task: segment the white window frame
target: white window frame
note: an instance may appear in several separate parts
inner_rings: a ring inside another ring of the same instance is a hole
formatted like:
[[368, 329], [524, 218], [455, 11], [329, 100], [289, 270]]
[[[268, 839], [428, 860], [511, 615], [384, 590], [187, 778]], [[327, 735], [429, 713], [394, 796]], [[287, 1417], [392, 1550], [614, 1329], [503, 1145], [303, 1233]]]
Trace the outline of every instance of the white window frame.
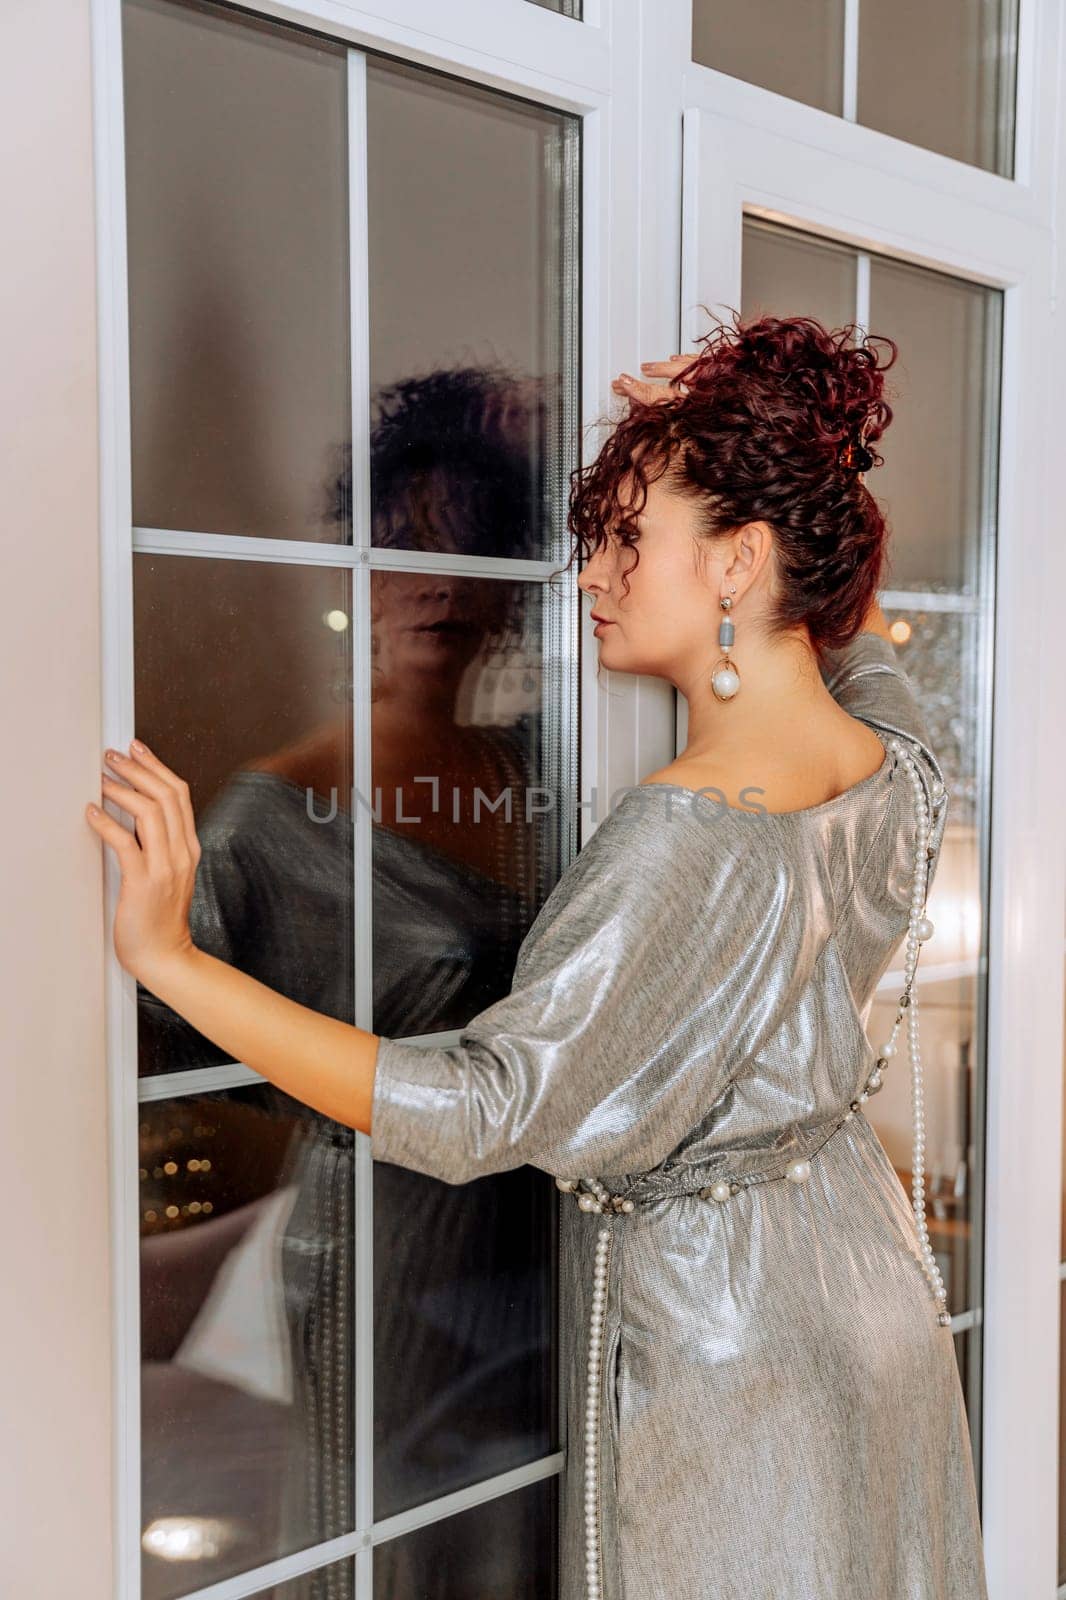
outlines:
[[[740, 233], [744, 210], [996, 286], [1005, 294], [994, 705], [992, 869], [990, 890], [982, 1510], [991, 1594], [1012, 1600], [1048, 1600], [1057, 1581], [1059, 1291], [1063, 1027], [1062, 912], [1066, 897], [1066, 852], [1058, 797], [1066, 788], [1063, 727], [1066, 633], [1057, 615], [1066, 586], [1066, 546], [1053, 499], [1052, 462], [1064, 414], [1057, 365], [1066, 350], [1058, 309], [1063, 273], [1054, 238], [1062, 219], [1063, 18], [1057, 0], [1021, 0], [1016, 179], [1000, 178], [690, 63], [691, 0], [586, 0], [582, 23], [519, 0], [377, 0], [373, 10], [335, 0], [249, 0], [244, 7], [583, 116], [582, 418], [585, 460], [597, 446], [586, 425], [617, 407], [609, 387], [615, 372], [690, 346], [695, 302], [740, 304]], [[120, 0], [91, 0], [98, 251], [104, 740], [121, 745], [133, 734], [132, 560], [120, 26]], [[139, 1595], [136, 986], [109, 956], [108, 1007], [114, 1290], [116, 1600]], [[675, 753], [675, 695], [661, 683], [596, 672], [596, 649], [584, 610], [580, 619], [583, 795], [594, 786], [601, 797], [659, 767]], [[369, 1600], [365, 1529], [318, 1552], [355, 1553], [362, 1600]], [[253, 1592], [241, 1579], [211, 1590], [214, 1600]], [[277, 1579], [302, 1568], [290, 1557], [267, 1569]], [[118, 875], [108, 862], [108, 914], [113, 915]], [[854, 50], [856, 0], [848, 0], [850, 50]], [[583, 839], [598, 819], [582, 815]]]

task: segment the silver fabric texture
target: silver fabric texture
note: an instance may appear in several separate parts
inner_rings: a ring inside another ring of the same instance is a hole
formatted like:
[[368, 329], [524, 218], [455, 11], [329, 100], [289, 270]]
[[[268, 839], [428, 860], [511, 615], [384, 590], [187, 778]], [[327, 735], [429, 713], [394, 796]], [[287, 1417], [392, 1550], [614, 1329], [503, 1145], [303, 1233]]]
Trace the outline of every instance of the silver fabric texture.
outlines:
[[[385, 1036], [379, 1045], [371, 1128], [372, 1155], [455, 1184], [527, 1163], [559, 1178], [595, 1177], [638, 1201], [631, 1215], [590, 1215], [562, 1196], [563, 1379], [567, 1390], [567, 1465], [562, 1484], [560, 1600], [585, 1597], [584, 1392], [596, 1232], [610, 1227], [599, 1465], [600, 1567], [604, 1600], [855, 1600], [988, 1600], [969, 1433], [951, 1331], [937, 1323], [909, 1199], [863, 1110], [829, 1133], [862, 1088], [877, 1058], [864, 1029], [875, 989], [907, 927], [915, 819], [909, 782], [886, 739], [897, 734], [916, 757], [927, 791], [942, 774], [911, 687], [888, 640], [865, 632], [827, 660], [828, 689], [887, 742], [882, 768], [830, 802], [790, 814], [746, 812], [666, 783], [627, 789], [553, 889], [521, 944], [511, 992], [468, 1021], [456, 1046], [425, 1048]], [[797, 1154], [811, 1158], [806, 1182], [774, 1181]], [[720, 1177], [743, 1183], [721, 1203], [697, 1193]], [[935, 873], [947, 810], [942, 805], [932, 828]], [[904, 1047], [887, 1071], [910, 1071]]]

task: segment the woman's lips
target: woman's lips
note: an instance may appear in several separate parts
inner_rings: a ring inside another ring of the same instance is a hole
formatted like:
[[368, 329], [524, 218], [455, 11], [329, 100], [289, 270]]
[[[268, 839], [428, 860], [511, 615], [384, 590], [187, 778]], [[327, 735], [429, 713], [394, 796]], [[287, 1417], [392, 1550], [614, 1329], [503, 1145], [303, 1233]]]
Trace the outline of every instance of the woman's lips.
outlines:
[[596, 623], [593, 630], [594, 635], [598, 634], [600, 629], [614, 624], [611, 620], [601, 620]]

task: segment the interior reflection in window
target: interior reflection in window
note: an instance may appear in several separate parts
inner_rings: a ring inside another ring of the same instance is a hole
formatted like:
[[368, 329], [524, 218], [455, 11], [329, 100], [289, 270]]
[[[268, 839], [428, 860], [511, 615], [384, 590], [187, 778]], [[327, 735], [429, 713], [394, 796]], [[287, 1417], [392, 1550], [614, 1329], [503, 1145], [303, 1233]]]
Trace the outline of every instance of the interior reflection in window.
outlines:
[[[560, 869], [559, 630], [549, 585], [479, 573], [372, 572], [370, 626], [372, 787], [361, 796], [352, 779], [352, 591], [347, 571], [316, 565], [138, 555], [135, 586], [138, 730], [191, 785], [202, 852], [190, 922], [196, 943], [316, 1011], [353, 1021], [357, 904], [372, 909], [372, 1028], [396, 1036], [455, 1028], [508, 990], [519, 944]], [[263, 1085], [144, 1104], [142, 1173], [146, 1600], [160, 1600], [350, 1529], [354, 1514], [354, 1135]], [[555, 1189], [527, 1168], [457, 1188], [381, 1163], [374, 1168], [375, 1514], [378, 1518], [546, 1454], [554, 1447]], [[530, 439], [537, 436], [538, 386], [466, 368], [407, 381], [382, 396], [373, 441], [376, 543], [468, 556], [489, 553], [497, 536], [514, 553], [536, 549], [540, 512], [530, 488]], [[142, 988], [138, 994], [142, 1073], [149, 1076], [218, 1064], [226, 1057]], [[373, 808], [370, 893], [355, 883], [352, 821], [356, 804]], [[343, 521], [351, 501], [351, 454], [345, 446], [325, 490]], [[400, 1552], [398, 1543], [378, 1553], [384, 1571]]]

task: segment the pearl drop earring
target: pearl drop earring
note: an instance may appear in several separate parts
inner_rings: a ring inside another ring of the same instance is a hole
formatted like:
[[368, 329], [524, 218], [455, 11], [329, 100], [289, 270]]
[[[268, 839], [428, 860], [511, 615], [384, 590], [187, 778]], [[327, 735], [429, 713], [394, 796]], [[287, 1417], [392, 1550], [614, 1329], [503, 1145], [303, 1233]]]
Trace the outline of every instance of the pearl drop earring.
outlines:
[[[721, 597], [720, 606], [726, 614], [720, 621], [718, 640], [722, 653], [715, 665], [711, 678], [711, 687], [718, 700], [729, 700], [736, 695], [740, 687], [739, 673], [729, 654], [734, 642], [734, 625], [729, 615], [733, 602], [730, 597]], [[730, 592], [735, 595], [736, 589], [733, 585]]]

